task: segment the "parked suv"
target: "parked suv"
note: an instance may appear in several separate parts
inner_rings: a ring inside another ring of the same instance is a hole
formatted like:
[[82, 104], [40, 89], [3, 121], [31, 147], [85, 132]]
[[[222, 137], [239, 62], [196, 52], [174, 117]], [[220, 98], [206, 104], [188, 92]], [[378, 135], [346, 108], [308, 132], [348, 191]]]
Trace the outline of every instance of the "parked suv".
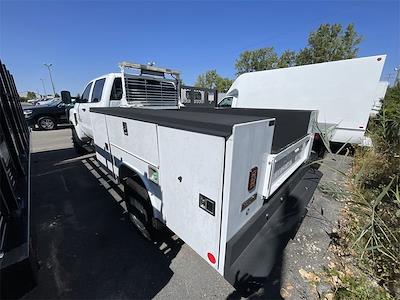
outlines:
[[23, 112], [26, 120], [29, 126], [33, 127], [36, 125], [42, 130], [52, 130], [56, 128], [58, 124], [68, 124], [67, 111], [70, 108], [68, 104], [66, 104], [60, 99], [54, 99], [45, 104], [32, 106], [25, 106]]

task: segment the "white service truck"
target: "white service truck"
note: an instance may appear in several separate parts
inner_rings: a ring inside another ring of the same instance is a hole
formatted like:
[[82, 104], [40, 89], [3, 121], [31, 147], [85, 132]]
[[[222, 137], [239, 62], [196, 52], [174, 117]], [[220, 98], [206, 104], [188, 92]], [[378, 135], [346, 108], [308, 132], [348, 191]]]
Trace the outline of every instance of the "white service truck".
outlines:
[[[308, 163], [314, 134], [312, 129], [317, 117], [317, 112], [312, 110], [226, 109], [182, 107], [179, 102], [178, 72], [147, 66], [124, 63], [120, 73], [98, 78], [90, 82], [70, 115], [77, 137], [91, 139], [96, 152], [96, 159], [124, 186], [125, 202], [130, 219], [145, 237], [151, 239], [157, 228], [164, 224], [176, 234], [234, 286], [239, 287], [243, 278], [267, 278], [281, 249], [281, 236], [296, 229], [307, 211], [307, 207], [321, 176], [320, 172], [310, 167]], [[82, 114], [91, 120], [91, 137], [87, 136], [87, 127], [83, 130], [81, 112], [86, 101], [94, 101], [98, 107], [87, 108]], [[140, 75], [131, 75], [126, 72], [127, 68], [140, 68]], [[166, 79], [168, 74], [175, 77], [176, 81]], [[118, 106], [111, 101], [119, 101]]]
[[374, 56], [330, 62], [247, 73], [240, 75], [234, 82], [226, 94], [225, 98], [219, 102], [219, 107], [286, 109], [301, 109], [318, 110], [318, 126], [322, 132], [327, 134], [329, 140], [333, 142], [365, 145], [370, 143], [364, 135], [366, 130], [370, 114], [376, 104], [377, 97], [383, 98], [386, 91], [385, 83], [381, 83], [380, 79], [385, 61], [386, 55]]

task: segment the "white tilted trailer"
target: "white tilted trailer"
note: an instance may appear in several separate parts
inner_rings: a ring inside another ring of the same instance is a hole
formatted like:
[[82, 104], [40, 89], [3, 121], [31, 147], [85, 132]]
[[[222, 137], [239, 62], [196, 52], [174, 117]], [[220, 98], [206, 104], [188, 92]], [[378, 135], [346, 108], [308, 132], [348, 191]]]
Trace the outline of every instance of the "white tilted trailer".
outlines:
[[307, 166], [313, 140], [312, 125], [316, 117], [316, 111], [261, 110], [257, 109], [168, 109], [162, 110], [126, 107], [91, 108], [96, 158], [119, 180], [124, 183], [126, 204], [131, 218], [145, 236], [149, 236], [157, 222], [164, 223], [233, 285], [239, 286], [238, 280], [247, 274], [253, 278], [266, 278], [273, 266], [280, 234], [293, 230], [301, 220], [321, 176], [320, 172]]
[[377, 90], [381, 91], [380, 96], [384, 96], [379, 86], [386, 55], [375, 56], [352, 59], [270, 70], [242, 74], [235, 80], [224, 98], [220, 103], [226, 106], [241, 108], [297, 109], [319, 110], [318, 121], [321, 131], [327, 131], [331, 132], [329, 140], [333, 142], [359, 144], [365, 144], [365, 133], [370, 114], [376, 101]]

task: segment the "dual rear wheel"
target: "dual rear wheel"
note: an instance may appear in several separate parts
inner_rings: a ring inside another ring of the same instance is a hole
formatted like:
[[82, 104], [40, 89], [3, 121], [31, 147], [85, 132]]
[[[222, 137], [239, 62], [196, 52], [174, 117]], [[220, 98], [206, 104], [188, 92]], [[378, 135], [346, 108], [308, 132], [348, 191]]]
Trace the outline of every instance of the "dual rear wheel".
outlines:
[[151, 204], [146, 188], [141, 184], [137, 181], [130, 177], [127, 177], [124, 181], [124, 189], [125, 201], [130, 220], [133, 224], [144, 237], [149, 241], [153, 240], [155, 236], [155, 232], [153, 212]]
[[[137, 229], [146, 239], [152, 241], [155, 237], [155, 233], [156, 229], [160, 229], [162, 226], [160, 222], [154, 219], [152, 206], [146, 189], [141, 181], [137, 176], [132, 174], [131, 177], [126, 177], [123, 181], [124, 191], [124, 195], [126, 206], [130, 220]], [[73, 126], [72, 129], [72, 139], [75, 151], [79, 154], [84, 154], [86, 151], [84, 144], [79, 138]]]

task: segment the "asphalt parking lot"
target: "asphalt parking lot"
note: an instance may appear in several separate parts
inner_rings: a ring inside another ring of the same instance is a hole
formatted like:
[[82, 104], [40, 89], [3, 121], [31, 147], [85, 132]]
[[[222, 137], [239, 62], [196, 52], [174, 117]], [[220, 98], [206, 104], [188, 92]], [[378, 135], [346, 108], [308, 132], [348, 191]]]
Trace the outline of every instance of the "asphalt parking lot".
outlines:
[[[165, 299], [234, 298], [239, 297], [231, 285], [227, 282], [192, 250], [172, 233], [164, 232], [159, 243], [153, 244], [143, 239], [129, 222], [121, 202], [122, 188], [114, 183], [103, 169], [97, 164], [93, 154], [78, 156], [72, 147], [70, 128], [48, 131], [32, 131], [32, 224], [35, 233], [34, 238], [40, 263], [39, 284], [23, 298], [27, 299], [50, 298], [77, 299], [100, 298], [105, 299], [152, 298]], [[308, 289], [308, 285], [300, 276], [299, 269], [314, 270], [319, 268], [322, 263], [328, 259], [326, 250], [330, 241], [327, 234], [334, 224], [341, 204], [331, 199], [317, 190], [314, 201], [309, 212], [296, 236], [288, 245], [285, 252], [281, 276], [282, 294], [288, 299], [312, 299], [313, 295]], [[331, 182], [337, 180], [334, 174], [324, 172], [323, 182]]]
[[160, 245], [154, 245], [143, 239], [129, 222], [120, 203], [121, 187], [117, 186], [97, 167], [93, 155], [78, 157], [71, 145], [71, 130], [67, 128], [48, 132], [40, 131], [32, 131], [32, 221], [36, 234], [35, 238], [40, 262], [39, 285], [24, 297], [28, 299], [47, 298], [100, 298], [104, 299], [161, 298], [187, 299], [191, 297], [196, 298], [222, 298], [233, 292], [233, 288], [216, 272], [194, 252], [180, 240], [165, 233], [164, 242]]

